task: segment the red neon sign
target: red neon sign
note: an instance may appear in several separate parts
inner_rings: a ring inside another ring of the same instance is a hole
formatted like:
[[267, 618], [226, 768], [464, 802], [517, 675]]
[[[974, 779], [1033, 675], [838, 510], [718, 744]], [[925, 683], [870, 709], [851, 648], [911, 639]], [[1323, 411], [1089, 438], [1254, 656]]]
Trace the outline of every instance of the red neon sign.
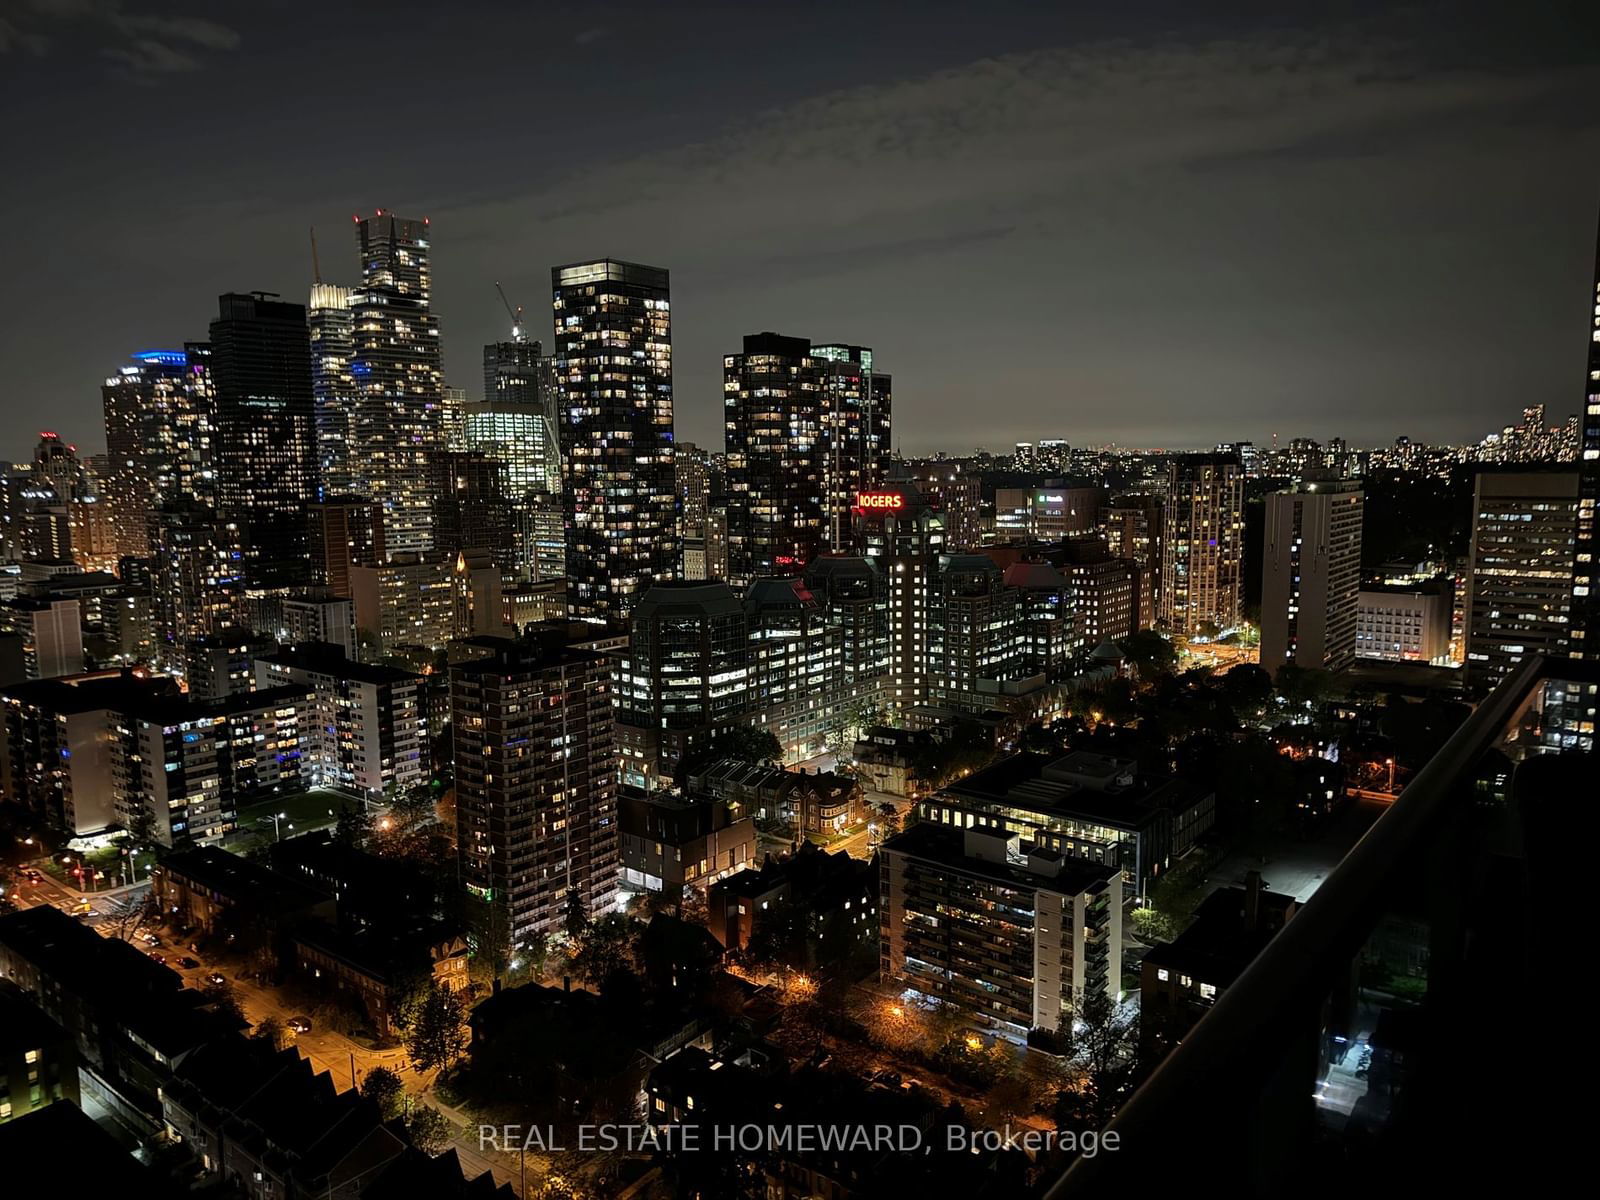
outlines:
[[857, 492], [854, 510], [858, 512], [879, 511], [899, 512], [907, 506], [904, 494], [897, 492], [878, 491], [876, 492]]

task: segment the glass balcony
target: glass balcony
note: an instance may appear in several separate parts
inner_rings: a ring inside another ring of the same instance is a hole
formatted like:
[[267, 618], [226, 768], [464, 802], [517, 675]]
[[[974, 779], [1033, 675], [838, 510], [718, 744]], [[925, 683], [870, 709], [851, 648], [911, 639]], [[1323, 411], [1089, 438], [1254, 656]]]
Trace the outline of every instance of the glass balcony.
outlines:
[[1483, 701], [1283, 928], [1127, 1099], [1110, 1125], [1119, 1145], [1073, 1161], [1045, 1193], [1052, 1198], [1227, 1192], [1235, 1196], [1388, 1195], [1470, 1181], [1470, 1195], [1530, 1194], [1582, 1145], [1584, 1104], [1571, 1104], [1571, 1088], [1587, 1085], [1588, 1031], [1568, 1024], [1587, 1007], [1565, 986], [1575, 944], [1583, 944], [1581, 888], [1589, 873], [1590, 830], [1597, 801], [1594, 732], [1600, 661], [1532, 658]]

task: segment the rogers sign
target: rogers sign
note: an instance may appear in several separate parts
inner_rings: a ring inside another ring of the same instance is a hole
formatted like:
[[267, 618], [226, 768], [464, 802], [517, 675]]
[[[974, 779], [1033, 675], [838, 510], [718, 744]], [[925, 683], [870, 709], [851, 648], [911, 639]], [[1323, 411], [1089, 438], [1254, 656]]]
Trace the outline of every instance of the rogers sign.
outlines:
[[859, 513], [882, 512], [900, 512], [906, 508], [906, 498], [903, 493], [886, 491], [856, 492], [854, 511]]

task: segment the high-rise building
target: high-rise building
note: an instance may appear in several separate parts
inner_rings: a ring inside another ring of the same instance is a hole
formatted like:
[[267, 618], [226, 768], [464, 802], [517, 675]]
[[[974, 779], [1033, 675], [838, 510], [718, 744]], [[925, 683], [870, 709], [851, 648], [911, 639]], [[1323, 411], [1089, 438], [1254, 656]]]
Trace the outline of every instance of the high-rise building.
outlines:
[[1132, 495], [1116, 498], [1107, 509], [1105, 527], [1108, 551], [1116, 557], [1133, 561], [1138, 567], [1140, 589], [1136, 628], [1147, 629], [1157, 624], [1162, 586], [1164, 504], [1158, 496]]
[[399, 646], [442, 647], [455, 633], [455, 596], [451, 573], [456, 562], [429, 555], [400, 554], [384, 563], [351, 567], [350, 581], [359, 648], [363, 657], [383, 656]]
[[822, 604], [801, 579], [786, 577], [757, 579], [751, 583], [744, 598], [749, 643], [747, 709], [749, 723], [769, 730], [791, 756], [802, 759], [821, 748], [832, 719], [848, 701], [843, 664], [843, 628], [829, 618]]
[[609, 662], [603, 655], [551, 640], [536, 642], [504, 642], [494, 653], [450, 668], [458, 845], [463, 883], [486, 908], [491, 957], [515, 957], [540, 935], [558, 933], [572, 909], [596, 917], [615, 905], [620, 865], [616, 801], [617, 766]]
[[617, 730], [623, 782], [642, 788], [670, 787], [683, 759], [732, 726], [746, 710], [749, 675], [748, 619], [738, 596], [723, 582], [670, 581], [653, 585], [636, 605], [631, 619], [628, 649], [616, 661]]
[[1188, 637], [1237, 626], [1242, 618], [1240, 566], [1243, 552], [1243, 478], [1237, 457], [1231, 454], [1197, 454], [1178, 457], [1169, 464], [1164, 519], [1163, 558], [1159, 622], [1173, 633]]
[[1465, 669], [1469, 688], [1486, 693], [1509, 675], [1524, 658], [1537, 654], [1562, 655], [1568, 651], [1575, 585], [1574, 567], [1580, 505], [1580, 474], [1570, 471], [1500, 473], [1484, 471], [1476, 479], [1467, 599], [1467, 651]]
[[307, 312], [307, 330], [311, 358], [317, 452], [319, 497], [350, 493], [365, 482], [365, 473], [359, 466], [358, 397], [353, 370], [355, 353], [351, 289], [324, 283], [319, 280], [312, 285]]
[[712, 453], [692, 443], [685, 442], [677, 444], [674, 459], [674, 468], [682, 514], [682, 520], [685, 537], [697, 536], [707, 520], [711, 498], [724, 492], [723, 472]]
[[353, 597], [351, 569], [356, 566], [378, 566], [386, 560], [382, 511], [376, 502], [361, 496], [330, 496], [308, 506], [309, 554], [313, 583], [327, 587], [336, 596]]
[[351, 294], [353, 355], [350, 369], [358, 397], [356, 431], [356, 491], [377, 501], [383, 509], [386, 548], [390, 554], [429, 551], [433, 544], [433, 518], [428, 469], [430, 455], [444, 446], [443, 412], [445, 400], [438, 323], [431, 310], [430, 235], [429, 220], [404, 219], [380, 210], [376, 216], [356, 220], [364, 283]]
[[912, 477], [919, 491], [928, 502], [945, 513], [947, 525], [946, 542], [952, 550], [973, 550], [985, 544], [981, 477], [976, 474], [966, 474], [957, 463], [936, 460], [913, 464]]
[[1363, 587], [1358, 594], [1356, 614], [1355, 653], [1357, 658], [1446, 664], [1450, 656], [1454, 591], [1450, 577], [1442, 575], [1433, 580], [1418, 584]]
[[857, 492], [873, 488], [885, 480], [892, 443], [892, 378], [875, 370], [872, 348], [837, 343], [811, 346], [811, 356], [825, 362], [825, 465], [830, 547], [840, 553], [850, 545], [852, 533], [851, 515]]
[[927, 503], [908, 480], [892, 479], [880, 487], [856, 493], [853, 507], [855, 536], [859, 552], [870, 560], [882, 584], [887, 616], [887, 667], [882, 696], [885, 706], [902, 711], [923, 703], [927, 699], [928, 609], [935, 565], [945, 545], [944, 514]]
[[997, 542], [1054, 541], [1095, 531], [1105, 494], [1097, 487], [1046, 486], [1035, 488], [1001, 488], [995, 492], [995, 532]]
[[569, 611], [575, 619], [603, 622], [620, 618], [652, 583], [673, 579], [678, 572], [679, 536], [674, 469], [670, 286], [667, 270], [607, 259], [553, 268], [552, 275], [563, 484]]
[[430, 463], [431, 479], [430, 491], [434, 499], [434, 541], [437, 552], [453, 557], [461, 551], [486, 551], [503, 571], [511, 569], [516, 559], [517, 516], [507, 492], [507, 471], [503, 462], [481, 451], [446, 451], [437, 452]]
[[253, 665], [258, 690], [294, 685], [312, 690], [312, 717], [305, 741], [305, 781], [308, 786], [329, 788], [376, 802], [395, 789], [404, 791], [426, 782], [429, 769], [427, 715], [423, 701], [423, 677], [385, 665], [356, 663], [335, 646], [313, 642], [256, 656]]
[[962, 829], [921, 820], [881, 846], [881, 972], [884, 980], [919, 993], [932, 1003], [957, 1005], [1013, 1040], [1023, 1041], [1030, 1031], [1070, 1028], [1075, 1009], [1087, 992], [1101, 993], [1115, 1003], [1121, 986], [1120, 957], [1123, 873], [1114, 867], [1063, 856], [1060, 851], [1023, 841], [1016, 832], [981, 826]]
[[164, 504], [151, 520], [151, 568], [158, 660], [168, 666], [181, 669], [183, 644], [234, 627], [240, 622], [243, 587], [240, 552], [236, 531], [206, 507], [191, 503]]
[[828, 444], [824, 427], [830, 416], [826, 406], [824, 361], [811, 356], [809, 341], [768, 332], [744, 337], [743, 353], [724, 357], [724, 405], [729, 513], [729, 568], [732, 583], [741, 587], [762, 576], [795, 575], [828, 543]]
[[1573, 657], [1600, 658], [1600, 236], [1597, 237], [1594, 283], [1589, 297], [1591, 317], [1580, 441], [1578, 451], [1579, 496], [1577, 517], [1572, 619], [1570, 625], [1569, 649]]
[[561, 519], [561, 467], [553, 358], [543, 355], [540, 342], [518, 339], [484, 346], [485, 400], [466, 408], [462, 436], [466, 447], [495, 459], [505, 467], [504, 491], [513, 519], [515, 561], [504, 564], [526, 581], [560, 577], [565, 573], [565, 542]]
[[210, 324], [211, 370], [215, 390], [217, 503], [220, 516], [238, 527], [246, 586], [269, 589], [308, 581], [306, 505], [316, 497], [318, 471], [312, 372], [306, 308], [258, 294], [227, 294], [219, 297], [219, 317]]
[[1004, 573], [994, 560], [983, 554], [941, 554], [930, 579], [926, 627], [928, 701], [940, 708], [975, 713], [997, 707], [996, 699], [1004, 683], [1019, 678], [1025, 671], [1025, 648], [1021, 591], [1004, 586]]
[[1269, 672], [1288, 662], [1301, 667], [1340, 670], [1353, 663], [1356, 649], [1356, 619], [1361, 579], [1361, 555], [1364, 496], [1359, 483], [1340, 482], [1308, 483], [1267, 496], [1264, 538], [1260, 662]]
[[1107, 640], [1118, 641], [1147, 626], [1140, 624], [1141, 575], [1138, 564], [1132, 560], [1111, 555], [1106, 539], [1098, 535], [1089, 535], [1067, 540], [1063, 545], [1061, 570], [1068, 582], [1071, 594], [1070, 605], [1076, 649], [1091, 651]]
[[103, 489], [112, 509], [118, 555], [140, 557], [149, 553], [150, 518], [156, 508], [165, 502], [188, 501], [209, 504], [213, 498], [213, 397], [209, 374], [209, 347], [196, 344], [181, 350], [153, 350], [134, 354], [131, 363], [106, 380], [102, 390], [108, 465]]
[[887, 586], [871, 560], [867, 557], [824, 554], [808, 564], [804, 576], [807, 587], [822, 602], [826, 620], [840, 629], [844, 688], [853, 699], [875, 703], [888, 671], [889, 652]]

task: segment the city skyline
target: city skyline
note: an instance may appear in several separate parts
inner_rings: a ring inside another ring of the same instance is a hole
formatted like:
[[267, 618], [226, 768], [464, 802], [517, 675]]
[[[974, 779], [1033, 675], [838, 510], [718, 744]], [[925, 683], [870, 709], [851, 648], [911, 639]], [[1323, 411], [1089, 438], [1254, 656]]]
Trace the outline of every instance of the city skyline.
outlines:
[[[1572, 163], [1594, 160], [1593, 60], [1557, 5], [1510, 30], [1483, 6], [1457, 11], [1443, 33], [1418, 10], [1264, 29], [1237, 13], [1059, 17], [1002, 10], [976, 31], [942, 5], [877, 60], [860, 52], [798, 55], [816, 71], [753, 76], [744, 64], [698, 89], [681, 79], [737, 35], [714, 22], [673, 24], [624, 4], [599, 26], [591, 12], [553, 11], [549, 80], [520, 86], [494, 49], [472, 70], [441, 47], [461, 95], [406, 122], [406, 152], [383, 133], [376, 167], [355, 167], [333, 122], [289, 138], [276, 117], [302, 124], [350, 88], [332, 64], [355, 31], [335, 14], [316, 17], [327, 44], [308, 56], [327, 89], [284, 98], [273, 118], [194, 111], [220, 76], [246, 89], [275, 61], [282, 34], [246, 23], [181, 42], [184, 70], [120, 52], [115, 28], [38, 5], [18, 17], [4, 57], [27, 130], [16, 165], [42, 183], [71, 184], [80, 153], [123, 166], [115, 209], [133, 236], [74, 240], [62, 222], [103, 222], [105, 196], [43, 187], [6, 200], [12, 227], [33, 232], [17, 250], [0, 349], [14, 366], [5, 412], [28, 427], [5, 451], [23, 455], [39, 412], [89, 452], [98, 448], [96, 385], [132, 352], [201, 338], [217, 294], [265, 289], [302, 304], [314, 274], [306, 227], [318, 227], [326, 277], [350, 286], [342, 221], [378, 208], [431, 217], [446, 381], [477, 398], [480, 347], [508, 333], [495, 282], [527, 310], [530, 336], [548, 339], [543, 280], [551, 266], [607, 253], [674, 272], [677, 438], [712, 445], [720, 416], [721, 355], [762, 328], [872, 345], [898, 376], [901, 452], [1001, 450], [1020, 439], [1206, 448], [1214, 441], [1343, 436], [1353, 444], [1475, 441], [1520, 407], [1542, 402], [1555, 420], [1581, 408], [1581, 363], [1573, 360], [1598, 180]], [[96, 115], [115, 106], [118, 137], [166, 129], [179, 110], [215, 160], [180, 202], [138, 186], [160, 160], [105, 147]], [[538, 114], [545, 92], [599, 69], [616, 92], [561, 123]], [[95, 307], [93, 321], [64, 320], [101, 271], [139, 278], [140, 304]], [[511, 137], [540, 170], [464, 170], [487, 137]], [[662, 37], [682, 58], [653, 78], [638, 68]], [[762, 14], [764, 33], [804, 40], [793, 15]], [[1229, 118], [1199, 116], [1185, 95], [1211, 94]], [[881, 13], [851, 13], [863, 35], [886, 31]], [[661, 110], [650, 121], [629, 122], [625, 109], [644, 100]], [[1044, 167], [1022, 147], [1042, 140], [1060, 149]], [[243, 122], [224, 142], [217, 119]]]
[[1515, 1052], [1486, 1075], [1485, 1033], [1523, 1032], [1557, 987], [1600, 731], [1600, 35], [1594, 0], [1512, 7], [1481, 0], [1346, 0], [1334, 16], [1180, 0], [770, 6], [719, 0], [223, 7], [203, 0], [0, 0], [0, 87], [15, 92], [0, 401], [0, 775], [0, 1183], [20, 1196], [87, 1179], [110, 1194], [248, 1200], [814, 1200], [1340, 1195], [1471, 1175], [1473, 1193], [1529, 1194], [1582, 1144], [1554, 1093], [1564, 1057]]

